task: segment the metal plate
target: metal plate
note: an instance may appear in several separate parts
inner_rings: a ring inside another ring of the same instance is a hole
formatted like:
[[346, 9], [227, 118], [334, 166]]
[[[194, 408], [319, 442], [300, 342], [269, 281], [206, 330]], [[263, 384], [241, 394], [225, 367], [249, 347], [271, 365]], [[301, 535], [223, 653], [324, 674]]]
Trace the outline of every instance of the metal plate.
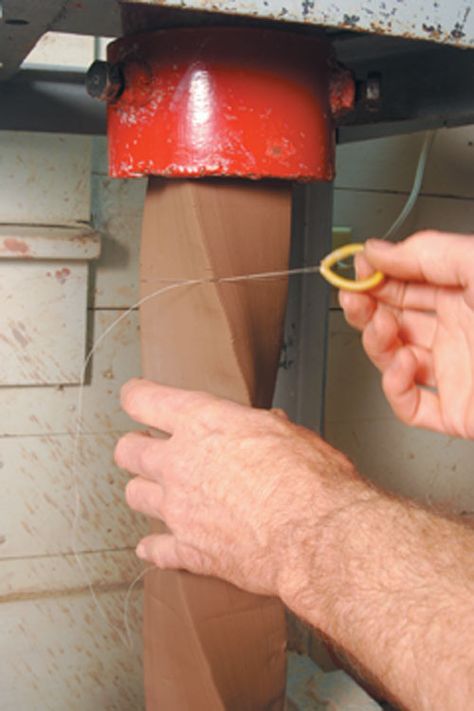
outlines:
[[125, 3], [120, 0], [44, 0], [40, 3], [29, 0], [3, 0], [0, 13], [0, 81], [12, 76], [39, 39], [48, 30], [111, 37], [121, 35], [120, 5], [143, 7], [143, 13], [156, 8], [156, 26], [164, 26], [214, 22], [213, 15], [229, 16], [323, 27], [338, 32], [346, 30], [411, 39], [418, 39], [464, 47], [474, 47], [474, 14], [470, 0], [452, 0], [448, 2], [432, 2], [427, 0], [361, 0], [357, 4], [352, 0], [208, 0], [129, 0]]
[[15, 73], [23, 60], [33, 48], [42, 35], [49, 29], [54, 21], [60, 14], [64, 8], [65, 0], [44, 0], [40, 3], [33, 2], [26, 0], [6, 0], [1, 4], [0, 15], [0, 79], [5, 80]]
[[432, 2], [428, 0], [361, 0], [357, 3], [352, 0], [239, 0], [224, 0], [220, 1], [204, 0], [133, 0], [132, 4], [136, 4], [233, 14], [280, 21], [301, 23], [390, 35], [416, 39], [421, 39], [467, 47], [474, 46], [474, 17], [471, 0], [450, 0], [450, 2]]

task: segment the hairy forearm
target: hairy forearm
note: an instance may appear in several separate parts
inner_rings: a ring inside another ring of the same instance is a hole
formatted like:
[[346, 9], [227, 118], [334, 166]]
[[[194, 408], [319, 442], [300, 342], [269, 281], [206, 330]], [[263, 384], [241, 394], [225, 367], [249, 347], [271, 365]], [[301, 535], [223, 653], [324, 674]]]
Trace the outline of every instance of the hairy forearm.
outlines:
[[459, 522], [447, 519], [376, 490], [363, 481], [350, 481], [344, 495], [338, 494], [338, 508], [325, 519], [304, 542], [299, 552], [299, 565], [295, 566], [284, 596], [289, 607], [316, 627], [354, 660], [401, 706], [410, 709], [437, 709], [458, 711], [469, 707], [474, 697], [474, 530]]
[[474, 695], [474, 530], [379, 491], [362, 479], [347, 459], [314, 434], [273, 413], [246, 408], [202, 394], [168, 388], [145, 381], [132, 381], [121, 394], [127, 412], [143, 424], [172, 434], [166, 441], [131, 432], [117, 444], [116, 461], [138, 476], [127, 486], [127, 499], [132, 508], [166, 522], [171, 534], [149, 536], [140, 542], [139, 556], [165, 569], [185, 569], [193, 573], [221, 577], [244, 589], [264, 595], [279, 595], [289, 607], [320, 630], [406, 708], [453, 711], [471, 708]]

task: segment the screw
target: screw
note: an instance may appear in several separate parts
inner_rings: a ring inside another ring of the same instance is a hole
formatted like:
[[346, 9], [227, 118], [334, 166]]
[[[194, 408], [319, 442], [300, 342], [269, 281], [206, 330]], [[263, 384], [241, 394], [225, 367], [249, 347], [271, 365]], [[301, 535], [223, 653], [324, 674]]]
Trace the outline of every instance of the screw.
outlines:
[[367, 79], [365, 83], [365, 99], [372, 104], [378, 103], [381, 98], [381, 76], [378, 72], [373, 72], [368, 74]]
[[91, 65], [86, 75], [85, 83], [88, 94], [93, 98], [103, 101], [110, 102], [118, 98], [124, 89], [124, 80], [122, 68], [118, 65], [113, 65], [106, 61], [96, 60]]

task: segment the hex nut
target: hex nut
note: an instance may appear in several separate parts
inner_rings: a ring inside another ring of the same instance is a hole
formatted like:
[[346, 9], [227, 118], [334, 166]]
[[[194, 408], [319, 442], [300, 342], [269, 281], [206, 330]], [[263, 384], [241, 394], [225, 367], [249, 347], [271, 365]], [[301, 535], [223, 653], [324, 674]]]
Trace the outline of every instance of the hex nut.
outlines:
[[96, 60], [91, 65], [86, 75], [85, 83], [88, 94], [92, 97], [101, 101], [110, 102], [118, 98], [124, 89], [124, 80], [122, 68], [118, 65], [113, 65], [108, 62], [100, 60]]

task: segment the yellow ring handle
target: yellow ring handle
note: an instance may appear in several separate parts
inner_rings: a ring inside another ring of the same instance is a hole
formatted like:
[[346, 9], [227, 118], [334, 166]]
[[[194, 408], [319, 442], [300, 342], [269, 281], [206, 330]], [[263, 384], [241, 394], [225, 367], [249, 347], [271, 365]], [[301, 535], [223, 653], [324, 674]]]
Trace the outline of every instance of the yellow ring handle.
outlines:
[[353, 280], [342, 277], [333, 271], [332, 267], [337, 263], [364, 250], [364, 245], [360, 243], [351, 243], [343, 246], [335, 250], [325, 257], [320, 264], [320, 273], [326, 281], [337, 288], [354, 292], [360, 292], [372, 290], [380, 284], [384, 278], [384, 274], [378, 270], [368, 278], [360, 280]]

